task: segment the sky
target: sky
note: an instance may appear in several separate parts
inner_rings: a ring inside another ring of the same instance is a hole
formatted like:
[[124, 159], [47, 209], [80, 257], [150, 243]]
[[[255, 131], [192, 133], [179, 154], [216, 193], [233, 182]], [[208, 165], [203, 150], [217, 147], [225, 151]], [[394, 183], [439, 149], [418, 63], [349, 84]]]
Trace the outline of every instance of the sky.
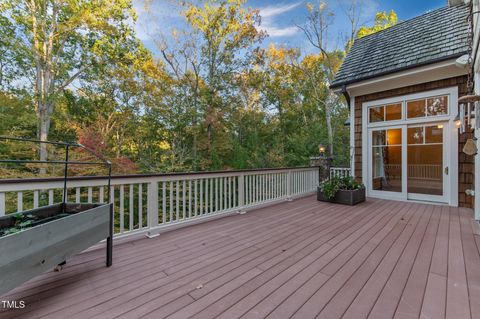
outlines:
[[[262, 21], [260, 28], [266, 30], [269, 35], [262, 45], [267, 45], [272, 42], [276, 44], [302, 48], [303, 53], [307, 53], [313, 50], [298, 27], [304, 23], [307, 14], [306, 5], [307, 1], [295, 0], [248, 0], [247, 6], [260, 10]], [[154, 41], [162, 38], [168, 40], [173, 29], [180, 30], [185, 29], [184, 21], [181, 15], [178, 0], [150, 0], [149, 10], [145, 9], [145, 0], [134, 0], [134, 6], [139, 16], [135, 26], [138, 35], [145, 45], [155, 53], [158, 51]], [[376, 12], [394, 10], [397, 14], [400, 22], [446, 5], [447, 0], [358, 0], [361, 7], [360, 20], [360, 25], [371, 25]], [[326, 0], [328, 6], [334, 15], [330, 29], [330, 37], [329, 41], [330, 49], [342, 48], [344, 41], [349, 29], [349, 23], [345, 14], [346, 9], [351, 0]], [[316, 2], [311, 0], [307, 2]]]

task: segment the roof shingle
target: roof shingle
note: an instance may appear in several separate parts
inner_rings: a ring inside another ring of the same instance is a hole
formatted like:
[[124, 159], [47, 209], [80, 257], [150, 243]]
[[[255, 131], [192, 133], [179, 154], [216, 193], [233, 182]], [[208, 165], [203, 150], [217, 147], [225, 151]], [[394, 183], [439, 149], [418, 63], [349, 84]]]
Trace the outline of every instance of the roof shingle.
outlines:
[[460, 56], [466, 53], [468, 49], [468, 24], [467, 20], [469, 8], [466, 4], [441, 8], [427, 13], [409, 20], [403, 21], [392, 27], [356, 40], [335, 77], [331, 87], [333, 88], [390, 73], [422, 65], [433, 63]]

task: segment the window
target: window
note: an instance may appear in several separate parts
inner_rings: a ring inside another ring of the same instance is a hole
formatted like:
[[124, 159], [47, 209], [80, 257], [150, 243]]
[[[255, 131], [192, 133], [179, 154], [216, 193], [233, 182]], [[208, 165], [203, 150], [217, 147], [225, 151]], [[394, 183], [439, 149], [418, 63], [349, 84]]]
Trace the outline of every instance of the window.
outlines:
[[379, 106], [381, 107], [374, 107], [370, 108], [370, 122], [383, 122], [385, 119], [384, 112], [384, 106]]
[[407, 118], [416, 118], [433, 116], [444, 115], [448, 114], [448, 96], [443, 96], [432, 97], [424, 99], [407, 101]]
[[370, 123], [389, 121], [400, 120], [402, 119], [402, 103], [395, 103], [397, 104], [392, 104], [380, 106], [374, 106], [369, 109], [369, 119]]

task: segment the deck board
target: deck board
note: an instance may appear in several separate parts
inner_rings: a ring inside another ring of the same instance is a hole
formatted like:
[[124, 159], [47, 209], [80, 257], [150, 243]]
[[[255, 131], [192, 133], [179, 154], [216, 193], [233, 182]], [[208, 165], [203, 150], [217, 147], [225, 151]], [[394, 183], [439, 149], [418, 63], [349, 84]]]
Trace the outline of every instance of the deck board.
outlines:
[[142, 238], [116, 243], [114, 253], [114, 265], [110, 268], [104, 267], [104, 249], [90, 250], [72, 258], [61, 272], [49, 272], [37, 277], [3, 296], [0, 300], [25, 300], [26, 308], [12, 310], [0, 309], [0, 318], [238, 318], [479, 318], [480, 313], [480, 237], [471, 210], [442, 206], [370, 199], [365, 203], [353, 207], [317, 202], [313, 196], [252, 211], [244, 215], [236, 215], [164, 233], [153, 239]]

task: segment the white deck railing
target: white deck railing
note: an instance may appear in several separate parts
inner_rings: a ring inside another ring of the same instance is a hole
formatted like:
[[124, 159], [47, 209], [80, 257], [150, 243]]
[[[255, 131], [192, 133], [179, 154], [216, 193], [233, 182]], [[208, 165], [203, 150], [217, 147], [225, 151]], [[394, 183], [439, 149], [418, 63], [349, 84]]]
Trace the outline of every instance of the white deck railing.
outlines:
[[330, 170], [330, 178], [339, 177], [349, 177], [351, 173], [351, 169], [347, 167], [331, 167]]
[[[110, 197], [114, 205], [115, 227], [114, 231], [116, 236], [142, 232], [149, 232], [152, 236], [165, 227], [174, 227], [228, 213], [234, 213], [258, 206], [302, 196], [312, 193], [318, 184], [318, 168], [314, 167], [233, 171], [201, 173], [138, 175], [112, 177]], [[63, 179], [59, 178], [52, 179], [8, 180], [0, 181], [0, 216], [10, 213], [44, 206], [62, 202]], [[87, 178], [73, 178], [67, 182], [67, 198], [69, 202], [88, 203], [97, 202], [102, 203], [108, 200], [107, 179], [103, 177], [89, 177]]]

